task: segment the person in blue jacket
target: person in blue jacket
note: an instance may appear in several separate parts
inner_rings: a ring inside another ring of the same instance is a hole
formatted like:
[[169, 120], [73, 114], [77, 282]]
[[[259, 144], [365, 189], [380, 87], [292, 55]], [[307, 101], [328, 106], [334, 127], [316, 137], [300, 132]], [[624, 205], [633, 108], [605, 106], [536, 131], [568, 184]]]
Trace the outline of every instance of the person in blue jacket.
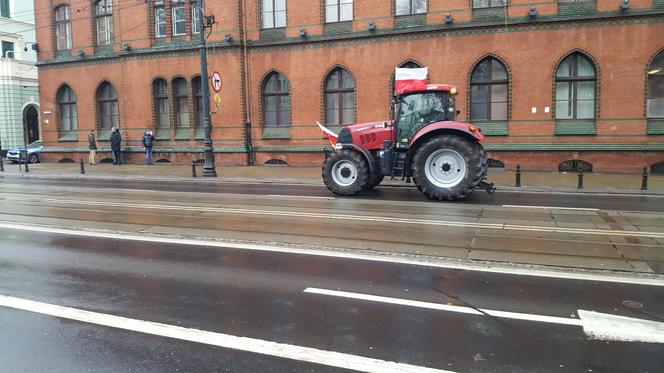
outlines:
[[152, 133], [152, 131], [146, 131], [143, 137], [142, 142], [143, 145], [145, 149], [145, 158], [147, 166], [152, 164], [152, 152], [153, 144], [155, 139]]

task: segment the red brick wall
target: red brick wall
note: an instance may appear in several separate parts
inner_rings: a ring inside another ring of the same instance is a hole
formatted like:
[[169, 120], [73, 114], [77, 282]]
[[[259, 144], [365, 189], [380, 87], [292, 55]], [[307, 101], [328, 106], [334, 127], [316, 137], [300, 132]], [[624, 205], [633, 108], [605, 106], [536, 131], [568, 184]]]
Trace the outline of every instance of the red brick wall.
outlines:
[[[505, 62], [511, 75], [511, 113], [508, 136], [487, 138], [486, 143], [664, 143], [664, 136], [645, 136], [645, 69], [652, 56], [664, 47], [664, 23], [654, 18], [632, 23], [593, 21], [551, 23], [540, 26], [478, 28], [463, 32], [437, 32], [341, 41], [316, 42], [315, 37], [324, 33], [322, 0], [288, 0], [286, 37], [292, 37], [295, 45], [250, 46], [247, 64], [248, 91], [244, 92], [240, 47], [220, 47], [208, 53], [209, 71], [221, 71], [224, 86], [220, 111], [212, 115], [214, 147], [244, 145], [244, 121], [251, 119], [254, 146], [321, 146], [327, 144], [314, 124], [322, 115], [321, 88], [327, 72], [336, 65], [344, 66], [356, 79], [356, 118], [358, 122], [387, 119], [390, 94], [390, 84], [394, 67], [406, 60], [416, 60], [430, 68], [430, 82], [451, 83], [459, 88], [458, 105], [463, 120], [468, 118], [468, 82], [470, 69], [483, 57], [492, 54]], [[191, 85], [191, 78], [199, 72], [198, 51], [140, 54], [154, 44], [152, 8], [148, 5], [127, 0], [114, 2], [115, 43], [112, 50], [120, 52], [122, 43], [130, 43], [136, 52], [126, 56], [92, 61], [94, 37], [89, 3], [72, 0], [73, 56], [81, 48], [87, 56], [66, 64], [40, 67], [40, 90], [43, 114], [43, 136], [47, 147], [84, 149], [87, 130], [95, 126], [95, 91], [103, 80], [111, 82], [119, 95], [120, 121], [126, 146], [138, 146], [143, 130], [153, 127], [152, 79], [163, 76], [170, 84], [172, 77], [183, 76]], [[586, 53], [598, 64], [598, 105], [597, 136], [554, 136], [553, 75], [557, 64], [565, 55], [576, 50]], [[263, 140], [260, 87], [262, 78], [273, 69], [284, 73], [290, 82], [292, 124], [289, 140]], [[58, 142], [55, 94], [64, 82], [77, 92], [79, 142]], [[224, 35], [229, 32], [237, 42], [241, 38], [239, 0], [222, 2], [207, 0], [207, 14], [215, 14], [217, 22], [208, 40], [224, 44]], [[381, 31], [393, 27], [393, 0], [364, 0], [355, 2], [353, 30], [366, 31], [368, 20], [374, 20]], [[664, 159], [662, 153], [581, 153], [579, 157], [596, 165], [596, 170], [628, 170], [621, 160], [635, 158], [635, 164], [655, 163]], [[575, 155], [571, 153], [502, 152], [493, 155], [510, 165], [521, 159], [522, 166], [537, 169], [555, 169], [560, 162]], [[53, 15], [45, 10], [67, 0], [51, 0], [37, 12], [37, 40], [40, 45], [40, 61], [52, 61], [54, 57]], [[456, 24], [473, 17], [468, 1], [453, 0], [445, 2], [430, 1], [426, 20], [431, 25], [442, 25], [445, 14], [452, 14]], [[282, 159], [293, 165], [319, 164], [322, 154], [260, 152], [256, 154], [259, 165], [270, 159]], [[255, 0], [246, 0], [244, 24], [250, 41], [258, 42], [260, 33], [260, 6]], [[511, 1], [507, 12], [512, 16], [525, 16], [531, 4], [535, 4], [539, 15], [557, 14], [557, 2]], [[184, 149], [201, 146], [201, 141], [158, 141], [157, 147]], [[221, 162], [246, 162], [245, 154], [222, 154], [216, 158]], [[597, 10], [613, 10], [620, 5], [614, 0], [599, 0]], [[632, 0], [631, 9], [650, 9], [652, 0]], [[195, 36], [185, 36], [179, 41], [195, 48]], [[299, 38], [299, 27], [306, 27], [310, 42]], [[251, 118], [245, 118], [243, 92], [247, 97]], [[171, 157], [178, 162], [191, 160], [191, 153]], [[190, 101], [190, 116], [194, 109]]]

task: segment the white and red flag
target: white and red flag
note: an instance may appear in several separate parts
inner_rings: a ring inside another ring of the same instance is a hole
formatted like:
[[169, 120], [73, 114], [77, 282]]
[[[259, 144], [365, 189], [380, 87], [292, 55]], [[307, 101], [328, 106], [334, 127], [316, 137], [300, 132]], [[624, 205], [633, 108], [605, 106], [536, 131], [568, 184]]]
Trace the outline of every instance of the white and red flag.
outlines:
[[338, 137], [339, 136], [321, 124], [317, 121], [316, 123], [322, 131], [323, 133], [329, 140], [332, 144], [333, 146], [336, 142]]
[[407, 91], [422, 90], [426, 90], [427, 82], [428, 68], [396, 68], [395, 73], [395, 93], [401, 94]]

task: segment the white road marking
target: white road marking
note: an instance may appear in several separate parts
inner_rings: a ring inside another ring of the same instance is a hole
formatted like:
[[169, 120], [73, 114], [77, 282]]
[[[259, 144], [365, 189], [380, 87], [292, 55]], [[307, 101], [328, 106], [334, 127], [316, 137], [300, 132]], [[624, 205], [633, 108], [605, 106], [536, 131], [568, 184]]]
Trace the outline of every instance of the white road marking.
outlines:
[[[655, 238], [664, 238], [664, 232], [628, 231], [618, 231], [603, 229], [590, 229], [540, 226], [520, 225], [497, 223], [462, 222], [454, 221], [398, 218], [364, 215], [354, 215], [323, 213], [314, 213], [291, 211], [269, 210], [216, 207], [170, 205], [161, 204], [142, 204], [140, 209], [149, 209], [204, 212], [269, 216], [309, 218], [336, 221], [354, 221], [419, 225], [430, 226], [439, 226], [477, 229], [510, 230], [553, 233], [561, 233], [591, 235], [607, 236]], [[136, 203], [69, 200], [48, 198], [44, 198], [32, 202], [74, 205], [105, 206], [128, 208], [136, 208]]]
[[481, 315], [485, 314], [497, 317], [533, 321], [577, 326], [581, 325], [581, 321], [576, 319], [521, 313], [483, 309], [479, 309], [480, 311], [470, 307], [443, 304], [418, 301], [396, 298], [349, 292], [308, 287], [304, 292], [309, 293], [339, 297], [377, 302], [394, 304], [452, 312], [477, 315]]
[[578, 310], [578, 314], [583, 323], [584, 332], [590, 339], [622, 341], [627, 342], [637, 342], [664, 343], [664, 323], [601, 313], [583, 310]]
[[0, 306], [98, 325], [181, 340], [189, 341], [226, 348], [289, 359], [366, 372], [376, 372], [453, 373], [448, 371], [342, 353], [245, 337], [231, 335], [130, 318], [77, 309], [13, 297], [0, 295]]
[[423, 259], [344, 251], [343, 249], [318, 249], [271, 245], [213, 241], [197, 239], [174, 238], [144, 235], [139, 235], [134, 232], [113, 233], [106, 231], [98, 231], [28, 225], [5, 222], [0, 222], [0, 228], [87, 237], [146, 242], [213, 247], [228, 249], [249, 250], [350, 259], [411, 265], [436, 268], [465, 270], [472, 271], [527, 276], [629, 284], [643, 286], [664, 286], [664, 277], [658, 275], [640, 276], [631, 276], [615, 273], [605, 274], [586, 272], [569, 272], [532, 268], [454, 261], [443, 258], [434, 258], [428, 257]]
[[284, 195], [268, 194], [270, 195], [265, 195], [265, 197], [276, 198], [280, 198], [301, 199], [312, 199], [331, 200], [335, 200], [338, 198], [332, 197], [311, 196], [287, 195]]
[[515, 208], [538, 209], [542, 209], [563, 210], [567, 210], [588, 211], [598, 211], [601, 209], [595, 208], [584, 208], [566, 207], [544, 206], [519, 205], [502, 205], [502, 207], [511, 208]]
[[476, 309], [468, 307], [418, 301], [389, 297], [325, 289], [313, 288], [309, 287], [303, 291], [307, 293], [393, 304], [444, 311], [477, 315], [487, 315], [496, 317], [538, 322], [551, 323], [583, 327], [584, 332], [589, 339], [631, 342], [664, 343], [664, 323], [578, 309], [579, 319], [559, 317], [485, 309]]

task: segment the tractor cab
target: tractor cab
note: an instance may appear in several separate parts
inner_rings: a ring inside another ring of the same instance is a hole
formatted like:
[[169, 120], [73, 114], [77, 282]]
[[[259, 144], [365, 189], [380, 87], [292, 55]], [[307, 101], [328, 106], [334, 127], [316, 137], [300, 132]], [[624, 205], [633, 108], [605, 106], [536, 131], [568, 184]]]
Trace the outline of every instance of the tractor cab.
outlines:
[[456, 116], [455, 100], [456, 88], [449, 85], [428, 85], [426, 91], [405, 92], [402, 94], [395, 95], [393, 103], [393, 114], [395, 130], [395, 137], [396, 147], [403, 149], [408, 148], [410, 142], [414, 135], [422, 128], [433, 123], [443, 121], [454, 121]]

